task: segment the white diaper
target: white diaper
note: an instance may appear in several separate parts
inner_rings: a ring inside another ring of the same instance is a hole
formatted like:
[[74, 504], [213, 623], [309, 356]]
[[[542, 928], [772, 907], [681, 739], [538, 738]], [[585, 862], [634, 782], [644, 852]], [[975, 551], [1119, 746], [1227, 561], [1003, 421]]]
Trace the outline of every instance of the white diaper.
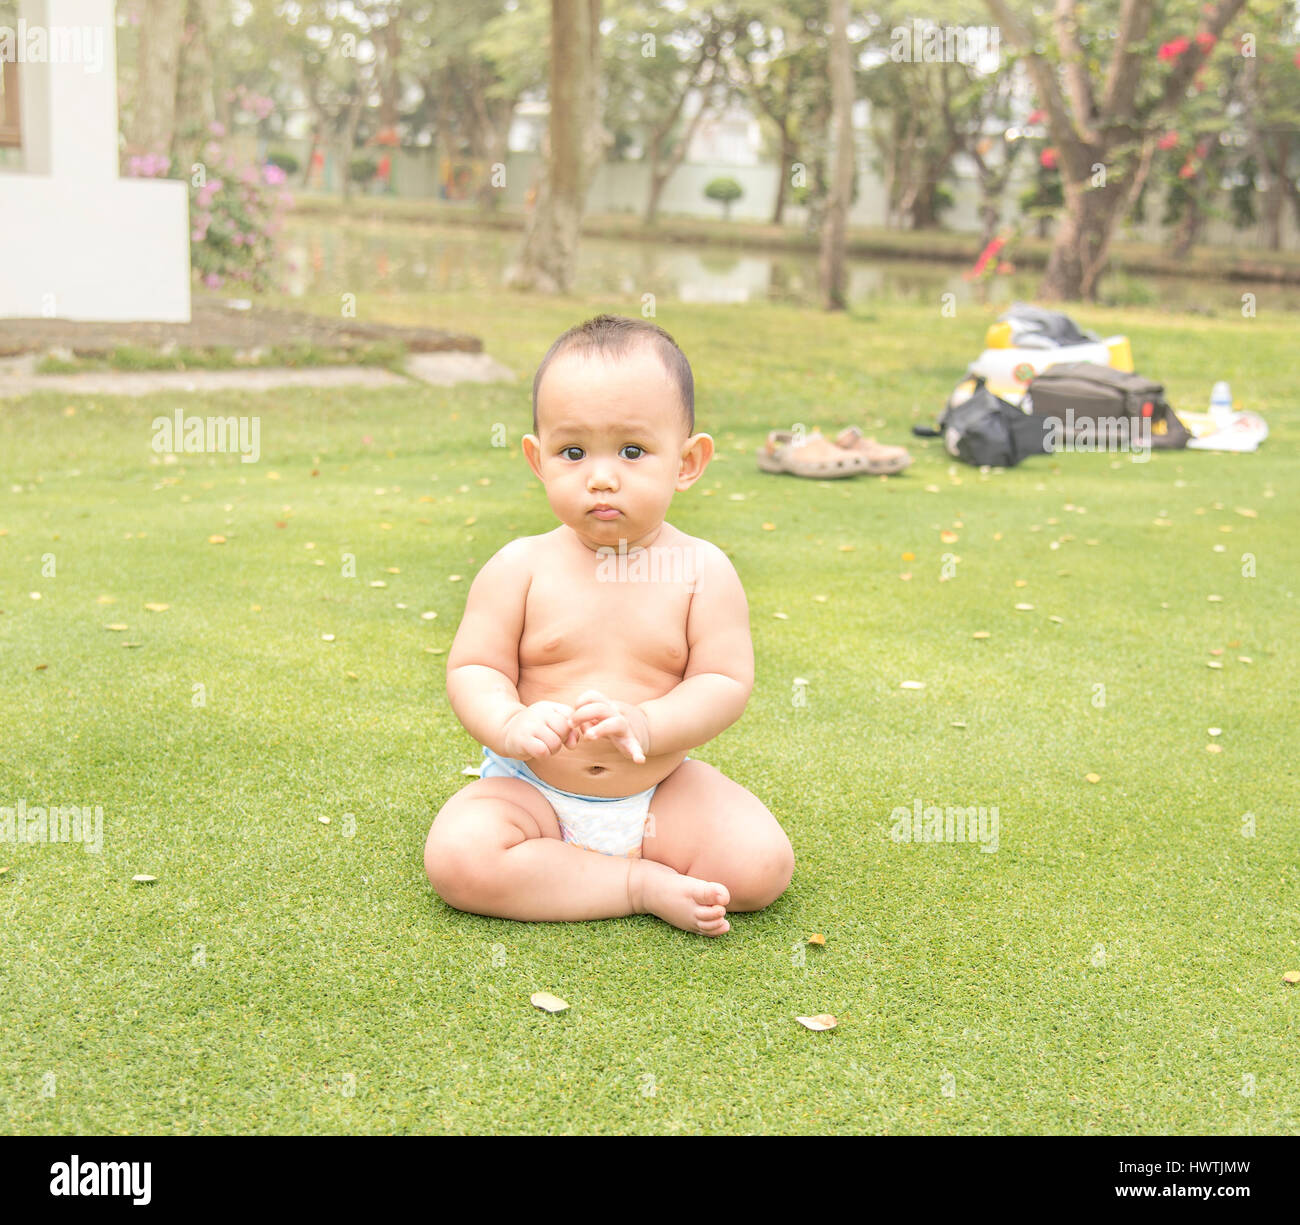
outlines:
[[555, 788], [537, 777], [523, 761], [501, 756], [484, 747], [484, 757], [480, 778], [507, 777], [517, 778], [535, 787], [547, 800], [555, 811], [563, 840], [603, 854], [631, 858], [641, 857], [641, 844], [650, 820], [650, 804], [657, 785], [634, 795], [623, 797], [584, 796]]

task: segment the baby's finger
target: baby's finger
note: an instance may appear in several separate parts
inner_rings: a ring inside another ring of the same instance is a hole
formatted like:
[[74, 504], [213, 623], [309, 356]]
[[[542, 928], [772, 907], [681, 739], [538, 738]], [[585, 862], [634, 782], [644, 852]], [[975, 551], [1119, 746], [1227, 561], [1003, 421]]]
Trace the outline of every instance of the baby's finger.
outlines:
[[573, 704], [575, 708], [591, 702], [596, 702], [605, 704], [609, 704], [610, 700], [605, 694], [600, 691], [592, 689], [580, 694]]
[[587, 702], [576, 707], [572, 719], [573, 724], [577, 725], [590, 724], [614, 716], [618, 713], [612, 703], [603, 700]]
[[564, 712], [557, 710], [546, 714], [544, 721], [546, 727], [561, 737], [567, 737], [572, 728], [571, 712]]
[[546, 757], [550, 755], [550, 749], [539, 736], [531, 736], [521, 741], [521, 746], [525, 752], [527, 758]]

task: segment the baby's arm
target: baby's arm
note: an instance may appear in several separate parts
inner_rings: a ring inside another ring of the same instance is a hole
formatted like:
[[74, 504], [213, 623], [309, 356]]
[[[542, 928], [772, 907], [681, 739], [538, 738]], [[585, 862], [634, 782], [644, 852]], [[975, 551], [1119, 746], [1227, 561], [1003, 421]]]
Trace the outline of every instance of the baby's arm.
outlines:
[[634, 737], [647, 756], [685, 751], [708, 742], [740, 717], [753, 687], [753, 654], [746, 595], [732, 563], [720, 549], [702, 542], [696, 542], [697, 582], [690, 606], [687, 625], [688, 663], [682, 681], [664, 696], [636, 706], [606, 699], [596, 692], [579, 697], [573, 720], [575, 725], [587, 724], [585, 735], [613, 739], [628, 756], [636, 757], [624, 744]]
[[523, 540], [506, 545], [484, 565], [470, 587], [463, 616], [448, 656], [447, 691], [452, 708], [469, 734], [500, 756], [528, 759], [556, 752], [571, 735], [571, 707], [545, 701], [526, 708], [518, 697], [518, 646], [523, 630], [525, 607], [531, 572]]

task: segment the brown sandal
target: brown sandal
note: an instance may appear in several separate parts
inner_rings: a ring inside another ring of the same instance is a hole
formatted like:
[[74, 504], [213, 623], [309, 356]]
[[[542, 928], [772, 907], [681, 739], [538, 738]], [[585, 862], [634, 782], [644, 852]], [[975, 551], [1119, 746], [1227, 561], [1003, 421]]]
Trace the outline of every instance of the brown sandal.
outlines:
[[868, 457], [835, 445], [815, 429], [797, 440], [792, 431], [771, 431], [766, 442], [757, 452], [758, 465], [764, 472], [785, 473], [812, 479], [833, 479], [871, 473], [870, 461]]
[[849, 426], [836, 437], [836, 446], [867, 459], [869, 466], [867, 470], [871, 475], [893, 475], [908, 467], [913, 461], [905, 447], [877, 443], [874, 439], [867, 439], [857, 426]]

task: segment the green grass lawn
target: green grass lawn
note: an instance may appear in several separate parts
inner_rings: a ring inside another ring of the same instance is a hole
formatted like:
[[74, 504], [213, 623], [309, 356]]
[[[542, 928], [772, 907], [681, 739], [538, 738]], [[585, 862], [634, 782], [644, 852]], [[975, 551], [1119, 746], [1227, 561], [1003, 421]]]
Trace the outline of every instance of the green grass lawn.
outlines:
[[[471, 576], [506, 539], [552, 526], [546, 501], [518, 453], [532, 367], [560, 329], [600, 309], [635, 310], [628, 302], [468, 296], [361, 298], [362, 315], [469, 330], [525, 377], [515, 386], [339, 392], [0, 401], [0, 673], [8, 709], [0, 752], [0, 804], [102, 806], [103, 846], [0, 844], [0, 1130], [7, 1132], [1295, 1132], [1300, 1125], [1299, 994], [1281, 976], [1300, 965], [1296, 793], [1296, 318], [1223, 319], [1079, 310], [1084, 325], [1129, 333], [1140, 369], [1166, 381], [1174, 406], [1202, 407], [1219, 377], [1274, 430], [1258, 455], [1047, 456], [986, 476], [905, 435], [915, 419], [932, 419], [980, 341], [989, 315], [915, 303], [833, 318], [789, 308], [660, 305], [659, 316], [696, 365], [698, 423], [719, 441], [716, 464], [674, 507], [673, 522], [726, 548], [749, 591], [759, 679], [746, 716], [700, 754], [760, 795], [787, 828], [799, 861], [788, 893], [717, 941], [692, 937], [648, 916], [573, 925], [529, 925], [456, 913], [434, 897], [422, 873], [421, 847], [432, 817], [479, 753], [444, 698], [443, 667]], [[902, 478], [820, 484], [759, 474], [751, 454], [768, 429], [798, 422], [830, 429], [851, 421], [912, 447], [918, 461]], [[261, 416], [261, 462], [193, 455], [156, 463], [150, 421], [175, 411]], [[892, 810], [915, 804], [998, 807], [999, 848], [892, 841]], [[552, 1017], [529, 1006], [532, 990], [557, 992], [573, 1007]], [[809, 1033], [793, 1017], [825, 1011], [841, 1019], [834, 1032]]]

